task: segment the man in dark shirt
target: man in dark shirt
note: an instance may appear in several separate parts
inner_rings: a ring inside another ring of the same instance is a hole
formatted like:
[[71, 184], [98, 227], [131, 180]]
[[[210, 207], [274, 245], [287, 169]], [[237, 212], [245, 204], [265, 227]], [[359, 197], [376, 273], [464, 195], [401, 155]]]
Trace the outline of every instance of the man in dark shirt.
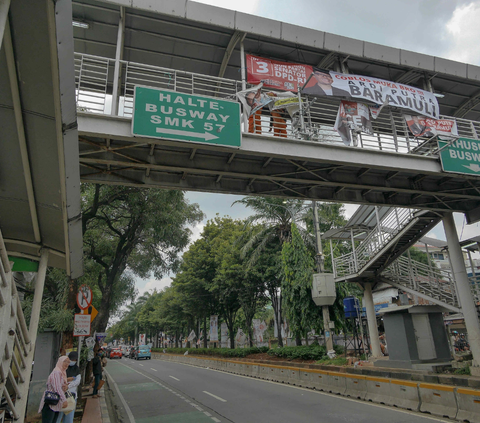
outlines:
[[93, 365], [93, 373], [95, 381], [95, 383], [93, 389], [93, 398], [95, 398], [99, 397], [98, 392], [100, 382], [102, 379], [102, 366], [103, 350], [98, 350], [94, 357], [92, 361]]
[[317, 82], [315, 85], [304, 89], [301, 93], [316, 96], [330, 96], [346, 98], [351, 98], [351, 94], [346, 91], [332, 86], [333, 82], [333, 79], [328, 71], [325, 71], [317, 68], [313, 68], [313, 75]]

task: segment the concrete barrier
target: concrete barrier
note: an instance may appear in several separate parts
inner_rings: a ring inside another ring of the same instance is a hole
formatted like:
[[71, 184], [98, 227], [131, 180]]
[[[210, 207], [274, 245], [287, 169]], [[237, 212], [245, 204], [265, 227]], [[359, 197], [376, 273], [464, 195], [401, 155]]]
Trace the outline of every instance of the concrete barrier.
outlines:
[[346, 381], [345, 374], [341, 373], [333, 372], [327, 372], [327, 383], [328, 387], [326, 391], [337, 394], [344, 395], [346, 390]]
[[299, 385], [304, 387], [307, 388], [316, 388], [314, 381], [314, 377], [317, 375], [311, 371], [308, 371], [303, 369], [299, 369]]
[[392, 396], [391, 391], [391, 385], [389, 379], [367, 376], [365, 377], [366, 387], [366, 391], [365, 400], [381, 404], [390, 405], [394, 405]]
[[457, 406], [457, 401], [455, 395], [455, 387], [451, 386], [425, 383], [420, 383], [418, 387], [421, 401], [420, 408], [420, 412], [427, 412], [440, 417], [447, 417], [453, 419], [456, 417], [458, 409]]
[[457, 388], [455, 394], [457, 401], [458, 410], [457, 414], [456, 419], [462, 421], [468, 421], [471, 423], [480, 423], [480, 391], [471, 389], [461, 388]]
[[419, 411], [420, 405], [420, 399], [417, 382], [412, 382], [408, 381], [391, 379], [390, 382], [390, 390], [392, 401], [391, 405], [410, 410], [415, 411]]
[[350, 397], [364, 400], [367, 392], [366, 383], [366, 378], [365, 376], [349, 374], [344, 374], [345, 382], [346, 387], [344, 395]]
[[329, 385], [329, 379], [328, 372], [326, 371], [317, 370], [313, 370], [311, 371], [312, 375], [312, 383], [316, 390], [322, 390], [320, 391], [330, 392]]

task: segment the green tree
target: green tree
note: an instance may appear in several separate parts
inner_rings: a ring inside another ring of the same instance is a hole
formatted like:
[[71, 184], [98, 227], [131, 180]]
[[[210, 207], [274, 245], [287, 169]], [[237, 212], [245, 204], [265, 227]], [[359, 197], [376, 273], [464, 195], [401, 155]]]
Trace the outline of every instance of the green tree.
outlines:
[[201, 220], [203, 216], [196, 205], [190, 205], [184, 198], [183, 192], [163, 190], [86, 184], [82, 186], [84, 245], [86, 268], [91, 279], [95, 278], [101, 294], [99, 313], [93, 324], [93, 330], [102, 331], [106, 328], [110, 315], [130, 297], [134, 288], [133, 276], [145, 278], [152, 274], [159, 279], [168, 271], [176, 270], [179, 263], [178, 255], [187, 246], [191, 232], [188, 226]]
[[297, 345], [301, 345], [301, 338], [306, 335], [311, 328], [319, 330], [319, 309], [313, 301], [311, 294], [313, 269], [314, 265], [313, 259], [305, 245], [295, 224], [292, 224], [292, 239], [283, 244], [282, 255], [284, 278], [282, 285], [282, 290], [284, 297], [284, 311], [289, 323], [290, 328], [295, 336], [297, 341]]

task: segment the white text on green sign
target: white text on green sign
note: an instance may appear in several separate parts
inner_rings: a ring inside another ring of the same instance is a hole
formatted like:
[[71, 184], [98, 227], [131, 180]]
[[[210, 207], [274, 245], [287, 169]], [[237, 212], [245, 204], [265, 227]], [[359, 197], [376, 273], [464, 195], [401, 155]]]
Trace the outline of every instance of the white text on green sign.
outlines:
[[440, 154], [443, 171], [467, 174], [480, 175], [480, 141], [466, 138], [461, 138], [449, 143], [445, 141], [438, 141], [439, 148], [442, 149]]
[[163, 138], [186, 141], [192, 141], [231, 146], [240, 146], [241, 137], [240, 128], [240, 113], [239, 104], [235, 102], [202, 96], [190, 95], [180, 93], [137, 86], [135, 90], [135, 99], [132, 131], [134, 135]]

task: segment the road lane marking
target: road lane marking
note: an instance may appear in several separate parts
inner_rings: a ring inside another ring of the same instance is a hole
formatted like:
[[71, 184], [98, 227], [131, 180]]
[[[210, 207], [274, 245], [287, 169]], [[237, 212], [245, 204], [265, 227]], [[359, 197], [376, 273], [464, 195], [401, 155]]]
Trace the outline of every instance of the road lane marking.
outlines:
[[156, 372], [157, 370], [153, 368], [149, 368], [152, 370]]
[[205, 393], [213, 397], [218, 400], [223, 402], [227, 402], [228, 401], [224, 399], [213, 394], [206, 391], [202, 391]]
[[212, 420], [216, 422], [216, 423], [220, 423], [222, 421], [214, 417], [212, 417]]
[[170, 375], [169, 377], [177, 381], [180, 381], [180, 379], [177, 379], [177, 378]]
[[107, 374], [109, 379], [113, 384], [122, 403], [124, 407], [128, 417], [130, 421], [130, 423], [136, 423], [135, 419], [130, 409], [120, 391], [117, 384], [114, 380], [112, 376], [108, 373], [108, 371], [104, 369], [104, 370]]
[[139, 363], [138, 362], [139, 366], [142, 366], [143, 368], [143, 365]]
[[211, 414], [205, 411], [204, 414], [210, 417], [213, 416]]

